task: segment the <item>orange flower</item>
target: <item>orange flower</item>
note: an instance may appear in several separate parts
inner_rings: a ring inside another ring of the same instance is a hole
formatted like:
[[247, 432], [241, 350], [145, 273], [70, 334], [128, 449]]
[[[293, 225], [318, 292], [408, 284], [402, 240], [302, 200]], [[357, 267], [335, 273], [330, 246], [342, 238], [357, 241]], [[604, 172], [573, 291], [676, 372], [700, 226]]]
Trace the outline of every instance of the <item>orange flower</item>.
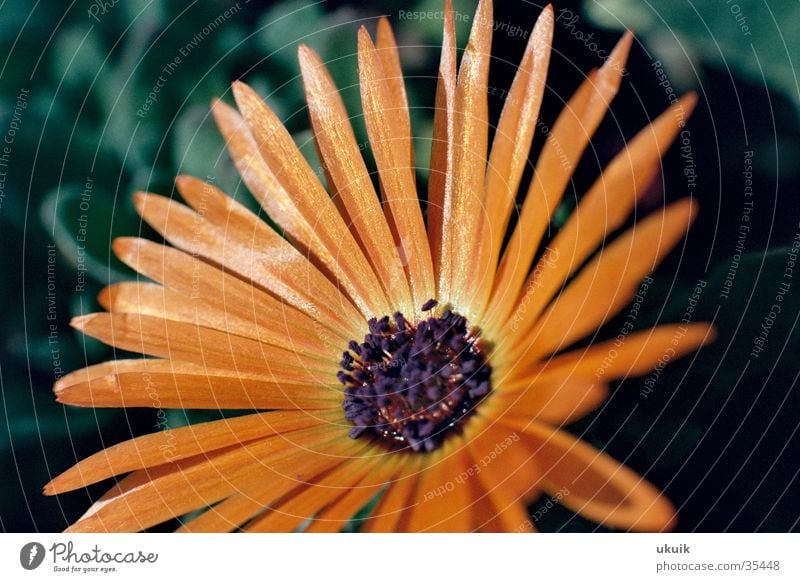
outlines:
[[189, 207], [153, 194], [137, 194], [136, 209], [173, 247], [131, 237], [114, 242], [119, 258], [154, 283], [130, 282], [109, 286], [99, 297], [107, 311], [75, 319], [75, 328], [115, 347], [153, 357], [108, 362], [71, 373], [54, 386], [58, 401], [77, 406], [240, 410], [251, 414], [162, 431], [112, 446], [77, 464], [45, 486], [46, 494], [57, 494], [128, 473], [68, 531], [132, 531], [186, 515], [181, 531], [336, 531], [377, 499], [361, 529], [368, 531], [532, 531], [526, 503], [544, 493], [593, 521], [624, 530], [668, 530], [676, 520], [672, 504], [641, 476], [559, 428], [601, 406], [612, 380], [643, 374], [708, 342], [714, 333], [709, 324], [665, 325], [566, 352], [629, 304], [640, 283], [685, 235], [697, 210], [690, 199], [671, 204], [608, 242], [630, 213], [696, 101], [693, 95], [680, 100], [632, 139], [587, 192], [570, 218], [542, 254], [536, 252], [573, 171], [618, 89], [632, 37], [626, 33], [603, 67], [591, 73], [570, 99], [548, 135], [515, 225], [509, 226], [542, 101], [554, 23], [552, 7], [544, 9], [531, 36], [489, 148], [487, 112], [492, 2], [483, 0], [457, 74], [453, 10], [447, 2], [434, 125], [426, 220], [418, 196], [408, 107], [396, 43], [386, 19], [379, 21], [375, 45], [364, 27], [358, 32], [359, 68], [364, 118], [379, 175], [380, 198], [370, 177], [339, 94], [319, 57], [306, 46], [298, 54], [316, 143], [325, 165], [327, 191], [271, 109], [244, 83], [233, 84], [239, 112], [219, 101], [213, 112], [242, 178], [285, 237], [215, 187], [190, 177], [178, 177], [177, 189]]

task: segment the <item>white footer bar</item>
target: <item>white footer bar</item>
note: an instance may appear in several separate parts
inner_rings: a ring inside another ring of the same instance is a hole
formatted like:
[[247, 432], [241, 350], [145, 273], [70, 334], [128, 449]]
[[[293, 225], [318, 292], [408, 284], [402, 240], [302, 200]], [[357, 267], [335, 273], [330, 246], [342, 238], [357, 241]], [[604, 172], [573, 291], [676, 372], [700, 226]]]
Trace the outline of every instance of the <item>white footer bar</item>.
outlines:
[[660, 580], [800, 580], [800, 536], [793, 534], [478, 534], [457, 535], [345, 534], [318, 535], [302, 534], [225, 535], [121, 534], [112, 535], [7, 534], [0, 536], [0, 571], [3, 580], [104, 580], [125, 581], [160, 580], [189, 575], [226, 577], [260, 574], [262, 580], [315, 580], [356, 582], [362, 580], [487, 580], [575, 580], [579, 577], [635, 581]]

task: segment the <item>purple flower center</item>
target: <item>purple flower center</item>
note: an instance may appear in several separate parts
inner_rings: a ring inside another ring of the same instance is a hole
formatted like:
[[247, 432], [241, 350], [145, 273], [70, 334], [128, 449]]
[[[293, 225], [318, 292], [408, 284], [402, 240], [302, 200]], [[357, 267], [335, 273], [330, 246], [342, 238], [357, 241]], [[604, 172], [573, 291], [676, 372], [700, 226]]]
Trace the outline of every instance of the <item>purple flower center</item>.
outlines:
[[[394, 447], [409, 447], [414, 451], [432, 451], [441, 445], [449, 434], [460, 430], [462, 424], [491, 390], [491, 370], [476, 334], [469, 331], [466, 318], [449, 310], [412, 324], [400, 313], [369, 321], [369, 330], [362, 343], [350, 342], [341, 362], [342, 370], [336, 374], [344, 386], [343, 406], [346, 418], [354, 424], [349, 436], [356, 438], [363, 434], [370, 434]], [[422, 308], [426, 311], [433, 309], [438, 303], [430, 299]]]

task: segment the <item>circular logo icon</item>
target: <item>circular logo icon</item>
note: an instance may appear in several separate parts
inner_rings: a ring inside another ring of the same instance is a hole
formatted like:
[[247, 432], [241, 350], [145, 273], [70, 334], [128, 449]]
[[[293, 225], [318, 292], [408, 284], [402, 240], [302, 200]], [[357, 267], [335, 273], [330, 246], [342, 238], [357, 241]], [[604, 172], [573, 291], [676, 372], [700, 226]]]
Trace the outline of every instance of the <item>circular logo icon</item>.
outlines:
[[23, 546], [20, 552], [20, 562], [23, 568], [27, 570], [33, 570], [40, 566], [44, 559], [46, 552], [44, 546], [37, 542], [30, 542]]

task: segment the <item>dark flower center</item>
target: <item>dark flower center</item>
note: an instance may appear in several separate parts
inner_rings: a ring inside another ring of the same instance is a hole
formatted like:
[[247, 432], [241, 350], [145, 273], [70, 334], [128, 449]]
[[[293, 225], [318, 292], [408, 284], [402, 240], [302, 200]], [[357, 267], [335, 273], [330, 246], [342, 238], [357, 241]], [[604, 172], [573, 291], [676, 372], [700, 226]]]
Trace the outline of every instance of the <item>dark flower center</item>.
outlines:
[[[349, 350], [344, 352], [338, 377], [345, 387], [343, 405], [346, 418], [354, 424], [349, 436], [356, 438], [365, 433], [375, 435], [394, 447], [409, 447], [414, 451], [432, 451], [443, 443], [448, 434], [458, 430], [465, 419], [469, 417], [477, 405], [491, 390], [490, 378], [491, 370], [476, 334], [470, 332], [465, 317], [448, 310], [437, 316], [432, 316], [412, 324], [400, 313], [369, 321], [369, 331], [361, 344], [351, 341], [348, 345]], [[432, 299], [423, 306], [424, 311], [432, 310], [438, 303]]]

